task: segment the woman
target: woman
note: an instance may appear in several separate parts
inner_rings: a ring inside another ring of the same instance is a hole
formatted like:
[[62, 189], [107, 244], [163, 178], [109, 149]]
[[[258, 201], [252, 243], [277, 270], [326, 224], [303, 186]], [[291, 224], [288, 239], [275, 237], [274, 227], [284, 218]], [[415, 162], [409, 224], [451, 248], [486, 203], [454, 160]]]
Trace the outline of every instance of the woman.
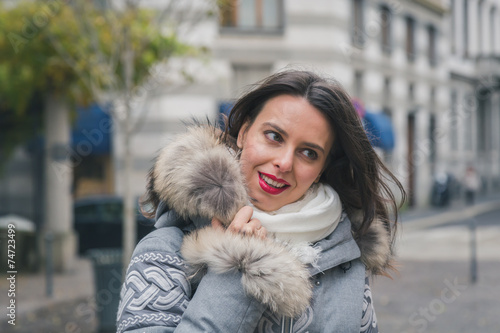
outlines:
[[476, 192], [480, 189], [481, 183], [480, 179], [474, 167], [469, 165], [466, 170], [465, 174], [463, 178], [463, 182], [465, 189], [465, 200], [467, 205], [473, 205], [475, 201], [475, 196]]
[[161, 152], [149, 177], [148, 201], [155, 209], [157, 229], [141, 241], [136, 248], [124, 282], [117, 319], [118, 332], [377, 332], [377, 324], [367, 277], [376, 274], [386, 274], [393, 264], [392, 253], [395, 226], [388, 215], [397, 211], [396, 201], [386, 181], [392, 181], [399, 188], [404, 199], [405, 193], [398, 181], [381, 162], [372, 148], [347, 94], [338, 84], [306, 71], [285, 71], [271, 76], [238, 100], [232, 110], [223, 135], [205, 125], [195, 125]]

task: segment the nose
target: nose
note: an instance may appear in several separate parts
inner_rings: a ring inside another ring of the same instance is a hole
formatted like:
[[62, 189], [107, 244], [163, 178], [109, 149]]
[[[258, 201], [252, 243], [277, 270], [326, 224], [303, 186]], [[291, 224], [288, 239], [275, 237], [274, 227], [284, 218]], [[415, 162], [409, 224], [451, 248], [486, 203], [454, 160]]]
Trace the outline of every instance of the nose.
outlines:
[[276, 157], [275, 156], [274, 163], [275, 167], [281, 172], [290, 172], [293, 168], [293, 164], [294, 154], [293, 150], [289, 149], [290, 150], [284, 150], [280, 151]]

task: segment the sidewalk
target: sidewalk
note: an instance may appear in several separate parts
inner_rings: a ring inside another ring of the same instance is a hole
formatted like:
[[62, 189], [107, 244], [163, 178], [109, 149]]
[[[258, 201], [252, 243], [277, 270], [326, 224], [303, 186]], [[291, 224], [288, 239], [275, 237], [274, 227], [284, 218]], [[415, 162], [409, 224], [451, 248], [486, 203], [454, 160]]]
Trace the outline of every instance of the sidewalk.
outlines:
[[53, 297], [46, 296], [46, 277], [43, 271], [33, 274], [24, 274], [20, 270], [16, 276], [15, 289], [16, 318], [15, 327], [7, 323], [10, 318], [6, 316], [10, 298], [8, 297], [9, 283], [5, 274], [0, 275], [0, 307], [2, 311], [2, 319], [0, 323], [0, 332], [32, 332], [49, 333], [70, 332], [93, 333], [97, 326], [96, 322], [93, 272], [90, 260], [79, 258], [75, 264], [73, 269], [64, 274], [55, 274], [53, 280]]
[[[457, 201], [447, 208], [405, 212], [401, 217], [402, 225], [397, 242], [397, 252], [399, 260], [399, 274], [395, 275], [393, 280], [382, 278], [375, 279], [372, 284], [375, 305], [380, 331], [387, 333], [413, 333], [417, 332], [436, 333], [486, 333], [499, 332], [500, 322], [500, 290], [497, 285], [500, 273], [500, 218], [492, 214], [500, 208], [500, 194], [478, 198], [476, 205], [468, 208]], [[477, 283], [471, 283], [471, 234], [468, 223], [457, 223], [488, 212], [492, 212], [484, 218], [494, 222], [477, 227]]]
[[373, 297], [380, 333], [490, 333], [499, 332], [500, 322], [500, 293], [498, 285], [500, 270], [500, 261], [479, 261], [478, 281], [474, 284], [470, 284], [469, 273], [469, 263], [465, 261], [438, 261], [416, 260], [401, 260], [398, 274], [393, 280], [383, 277], [376, 278], [372, 283]]
[[[389, 333], [414, 332], [495, 332], [500, 326], [500, 301], [500, 294], [497, 283], [500, 272], [500, 251], [496, 235], [487, 230], [485, 235], [478, 232], [478, 240], [488, 236], [488, 244], [493, 244], [490, 251], [494, 256], [480, 259], [480, 279], [476, 285], [468, 285], [468, 271], [467, 252], [462, 243], [469, 238], [457, 237], [461, 231], [450, 232], [450, 227], [439, 227], [474, 213], [485, 212], [500, 206], [500, 193], [478, 198], [476, 206], [466, 208], [457, 202], [444, 209], [413, 210], [405, 212], [401, 215], [400, 264], [400, 275], [391, 280], [386, 278], [377, 278], [372, 286], [381, 332]], [[16, 326], [9, 325], [4, 313], [0, 324], [0, 332], [29, 332], [52, 333], [67, 332], [96, 333], [97, 325], [92, 266], [88, 259], [79, 259], [71, 272], [54, 275], [53, 297], [47, 297], [45, 286], [46, 281], [44, 273], [26, 274], [19, 273], [16, 277]], [[9, 304], [7, 275], [3, 274], [0, 281], [0, 308], [5, 312]], [[435, 243], [442, 244], [445, 237], [447, 246], [452, 250], [436, 250]], [[455, 300], [447, 304], [441, 300], [441, 295], [446, 295], [450, 301], [455, 295]], [[455, 294], [446, 292], [451, 286], [455, 286]], [[500, 236], [500, 223], [495, 232]], [[468, 327], [462, 322], [471, 323]], [[438, 253], [447, 253], [445, 257]]]
[[431, 207], [420, 209], [413, 209], [406, 211], [401, 214], [400, 219], [403, 224], [405, 229], [420, 229], [443, 224], [462, 219], [473, 214], [477, 215], [494, 209], [500, 205], [500, 192], [476, 197], [476, 204], [471, 207], [466, 206], [462, 198], [458, 198], [452, 201], [450, 205], [446, 207]]

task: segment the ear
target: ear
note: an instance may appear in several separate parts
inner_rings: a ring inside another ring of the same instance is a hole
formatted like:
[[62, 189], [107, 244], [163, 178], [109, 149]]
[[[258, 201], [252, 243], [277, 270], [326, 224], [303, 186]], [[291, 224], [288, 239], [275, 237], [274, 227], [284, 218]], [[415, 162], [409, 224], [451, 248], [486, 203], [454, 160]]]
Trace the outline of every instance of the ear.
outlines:
[[321, 177], [322, 173], [320, 173], [315, 180], [314, 183], [318, 183]]
[[237, 142], [237, 147], [241, 149], [243, 148], [243, 144], [245, 140], [247, 131], [248, 129], [249, 123], [248, 121], [243, 124], [238, 133]]

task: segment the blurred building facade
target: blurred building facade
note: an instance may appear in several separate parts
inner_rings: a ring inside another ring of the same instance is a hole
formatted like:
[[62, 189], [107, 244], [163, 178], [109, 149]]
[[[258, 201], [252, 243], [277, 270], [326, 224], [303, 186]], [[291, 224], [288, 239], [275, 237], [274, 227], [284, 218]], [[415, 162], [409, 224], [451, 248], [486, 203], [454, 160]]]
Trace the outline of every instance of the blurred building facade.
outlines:
[[429, 205], [434, 174], [446, 172], [460, 179], [467, 165], [474, 165], [483, 178], [485, 191], [495, 191], [500, 185], [500, 104], [498, 86], [500, 63], [500, 0], [414, 0], [410, 1], [352, 0], [333, 1], [327, 0], [304, 1], [296, 0], [235, 0], [222, 11], [218, 20], [204, 22], [192, 33], [198, 40], [211, 48], [213, 55], [211, 62], [202, 70], [196, 83], [178, 94], [158, 95], [150, 105], [150, 111], [142, 131], [135, 140], [136, 168], [134, 187], [139, 191], [144, 188], [146, 171], [151, 165], [151, 159], [172, 134], [182, 129], [181, 120], [208, 115], [216, 120], [220, 111], [251, 84], [271, 73], [287, 67], [311, 69], [334, 77], [363, 105], [367, 113], [388, 116], [395, 139], [394, 147], [377, 147], [378, 152], [408, 190], [412, 207]]
[[[148, 87], [148, 95], [152, 97], [142, 112], [137, 134], [132, 139], [133, 164], [132, 187], [135, 195], [140, 196], [144, 192], [147, 174], [159, 150], [193, 118], [218, 120], [220, 112], [224, 112], [234, 99], [253, 83], [276, 71], [287, 67], [313, 70], [336, 78], [364, 108], [376, 126], [382, 119], [389, 119], [389, 130], [394, 138], [393, 144], [378, 145], [377, 151], [410, 193], [410, 205], [418, 207], [429, 205], [434, 174], [447, 172], [459, 179], [468, 165], [474, 165], [484, 180], [484, 191], [498, 191], [500, 185], [500, 0], [309, 0], [237, 0], [228, 2], [219, 15], [197, 23], [185, 36], [190, 41], [211, 49], [210, 60], [179, 61], [180, 65], [195, 76], [194, 83], [180, 89], [172, 89], [159, 84]], [[103, 155], [78, 164], [74, 192], [76, 196], [107, 193], [122, 194], [123, 149], [120, 145], [122, 132], [118, 126], [112, 126], [109, 151]], [[0, 197], [13, 199], [11, 178], [7, 175], [0, 182]], [[85, 165], [94, 165], [96, 160], [101, 161], [99, 171], [83, 170]], [[15, 186], [16, 196], [33, 197], [18, 192], [23, 189]], [[21, 172], [22, 168], [11, 168], [12, 172]]]
[[449, 29], [449, 57], [450, 113], [448, 139], [448, 145], [444, 147], [440, 153], [443, 160], [447, 162], [447, 167], [455, 172], [463, 171], [465, 164], [474, 165], [482, 177], [484, 190], [490, 191], [498, 188], [500, 177], [499, 163], [500, 139], [499, 129], [500, 119], [500, 0], [454, 0], [450, 2]]

